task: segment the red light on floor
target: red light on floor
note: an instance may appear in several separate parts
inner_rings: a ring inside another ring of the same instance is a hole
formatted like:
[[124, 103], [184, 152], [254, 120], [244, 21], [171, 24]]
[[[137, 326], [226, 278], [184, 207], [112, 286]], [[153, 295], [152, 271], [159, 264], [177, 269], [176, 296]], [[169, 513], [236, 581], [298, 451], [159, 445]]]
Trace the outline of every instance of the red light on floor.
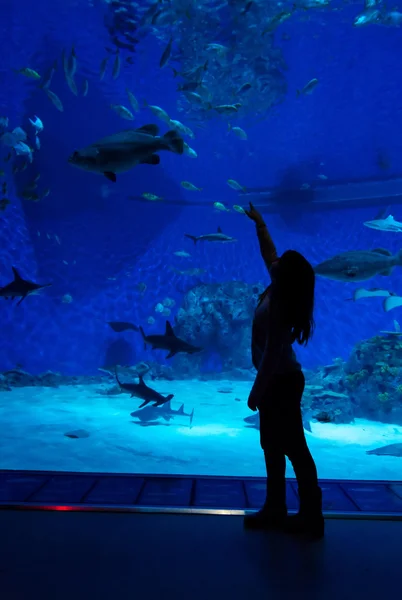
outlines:
[[58, 511], [70, 511], [72, 510], [71, 507], [67, 506], [55, 506], [54, 509]]

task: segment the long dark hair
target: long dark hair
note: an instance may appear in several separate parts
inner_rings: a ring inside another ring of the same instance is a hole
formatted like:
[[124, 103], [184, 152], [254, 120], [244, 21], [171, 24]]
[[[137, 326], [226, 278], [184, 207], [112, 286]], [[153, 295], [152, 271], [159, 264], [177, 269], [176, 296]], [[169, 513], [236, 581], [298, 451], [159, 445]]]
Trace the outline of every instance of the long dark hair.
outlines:
[[315, 326], [314, 317], [314, 306], [315, 274], [313, 268], [306, 258], [298, 252], [293, 250], [287, 250], [280, 258], [273, 268], [272, 275], [272, 284], [270, 288], [270, 318], [274, 323], [283, 327], [291, 328], [292, 341], [296, 341], [301, 345], [307, 345], [313, 334]]

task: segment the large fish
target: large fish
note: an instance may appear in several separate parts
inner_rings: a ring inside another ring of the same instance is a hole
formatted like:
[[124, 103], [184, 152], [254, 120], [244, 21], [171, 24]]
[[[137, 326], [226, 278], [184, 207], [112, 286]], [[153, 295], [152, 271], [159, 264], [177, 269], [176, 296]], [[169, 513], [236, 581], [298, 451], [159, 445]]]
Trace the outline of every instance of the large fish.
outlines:
[[394, 257], [391, 252], [381, 248], [371, 250], [365, 250], [351, 251], [340, 254], [319, 264], [314, 267], [315, 273], [320, 276], [337, 281], [360, 281], [367, 280], [377, 275], [390, 275], [394, 266], [402, 266], [402, 249]]
[[139, 164], [147, 164], [158, 165], [161, 158], [155, 153], [165, 149], [178, 154], [183, 154], [184, 148], [184, 142], [176, 130], [169, 131], [163, 136], [158, 136], [158, 127], [152, 123], [137, 129], [130, 129], [104, 138], [80, 150], [76, 151], [69, 157], [68, 162], [72, 165], [87, 171], [103, 174], [111, 181], [116, 182], [116, 173], [124, 172]]

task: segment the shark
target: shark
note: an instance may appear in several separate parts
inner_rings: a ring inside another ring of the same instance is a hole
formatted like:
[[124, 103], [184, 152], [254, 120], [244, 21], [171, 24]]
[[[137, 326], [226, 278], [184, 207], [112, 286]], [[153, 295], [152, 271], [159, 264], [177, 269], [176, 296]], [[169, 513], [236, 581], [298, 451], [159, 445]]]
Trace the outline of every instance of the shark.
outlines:
[[219, 226], [216, 233], [206, 234], [198, 236], [194, 236], [189, 234], [184, 234], [186, 238], [192, 239], [195, 245], [198, 241], [215, 242], [233, 242], [237, 241], [235, 238], [225, 235]]
[[166, 358], [170, 358], [179, 353], [193, 354], [204, 350], [200, 347], [195, 346], [187, 342], [176, 336], [169, 321], [166, 321], [166, 329], [164, 334], [152, 335], [147, 336], [141, 326], [140, 330], [144, 343], [144, 348], [146, 348], [147, 344], [151, 345], [152, 349], [159, 349], [168, 351]]
[[0, 297], [13, 300], [15, 298], [21, 298], [17, 303], [18, 306], [27, 296], [37, 294], [44, 288], [51, 286], [51, 283], [45, 284], [38, 284], [29, 280], [23, 279], [16, 268], [12, 267], [14, 278], [11, 282], [0, 288]]
[[396, 221], [392, 215], [387, 216], [389, 217], [383, 218], [375, 219], [371, 221], [364, 222], [364, 225], [369, 228], [382, 231], [389, 232], [395, 232], [402, 233], [402, 222]]
[[189, 417], [190, 421], [189, 423], [191, 428], [194, 415], [194, 408], [191, 413], [186, 413], [184, 410], [184, 404], [181, 404], [179, 408], [176, 410], [171, 407], [171, 402], [169, 401], [156, 410], [150, 406], [135, 411], [131, 413], [131, 416], [136, 418], [143, 422], [152, 422], [157, 420], [161, 418], [168, 422], [169, 422], [177, 416]]
[[141, 375], [139, 375], [139, 383], [123, 383], [118, 379], [117, 367], [115, 371], [116, 380], [121, 390], [130, 393], [131, 397], [135, 397], [145, 401], [140, 405], [140, 409], [153, 402], [152, 407], [161, 406], [172, 399], [175, 395], [171, 394], [165, 397], [155, 390], [146, 385]]

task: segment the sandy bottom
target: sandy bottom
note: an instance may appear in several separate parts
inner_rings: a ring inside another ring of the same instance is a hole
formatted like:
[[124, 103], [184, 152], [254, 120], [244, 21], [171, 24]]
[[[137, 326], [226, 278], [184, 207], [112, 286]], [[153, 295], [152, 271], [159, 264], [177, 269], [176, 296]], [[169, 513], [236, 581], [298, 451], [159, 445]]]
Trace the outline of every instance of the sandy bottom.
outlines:
[[[211, 382], [187, 381], [153, 382], [154, 387], [163, 394], [175, 393], [172, 408], [177, 409], [183, 402], [185, 412], [190, 413], [194, 407], [193, 424], [189, 426], [189, 417], [177, 416], [168, 423], [162, 419], [150, 424], [142, 424], [130, 415], [142, 402], [125, 394], [110, 396], [98, 394], [101, 388], [106, 389], [112, 385], [71, 386], [55, 389], [38, 387], [15, 389], [11, 392], [0, 392], [0, 468], [11, 469], [65, 470], [78, 471], [253, 476], [264, 475], [264, 465], [259, 443], [259, 432], [245, 425], [243, 418], [252, 414], [246, 404], [251, 382], [215, 381]], [[310, 448], [316, 461], [320, 478], [377, 479], [400, 480], [402, 458], [383, 456], [367, 455], [366, 450], [402, 441], [402, 427], [359, 419], [352, 425], [339, 425], [312, 423], [312, 433], [306, 433]], [[75, 439], [66, 438], [63, 434], [78, 429], [86, 430], [90, 437]], [[287, 476], [294, 476], [289, 464]]]

